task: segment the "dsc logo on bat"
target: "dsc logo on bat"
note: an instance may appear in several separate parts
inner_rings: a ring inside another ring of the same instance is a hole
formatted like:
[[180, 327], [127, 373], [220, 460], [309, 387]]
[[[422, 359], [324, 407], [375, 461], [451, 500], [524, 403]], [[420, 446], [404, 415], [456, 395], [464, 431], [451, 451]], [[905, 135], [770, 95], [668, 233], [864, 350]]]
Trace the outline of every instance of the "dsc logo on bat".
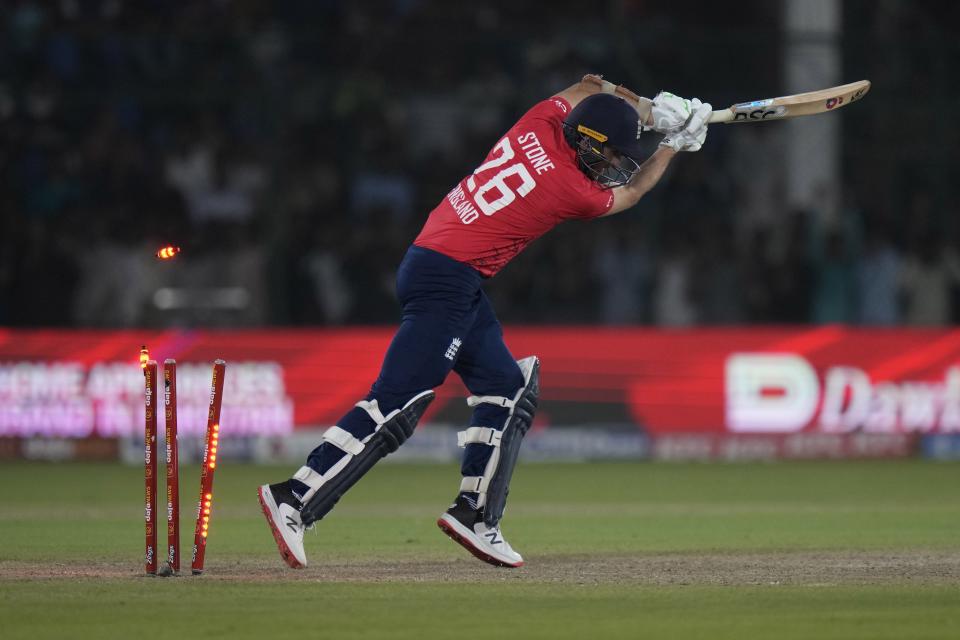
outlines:
[[[786, 107], [780, 106], [773, 108], [752, 108], [756, 103], [744, 103], [746, 104], [736, 106], [734, 119], [735, 121], [752, 120], [760, 120], [783, 117], [786, 111]], [[757, 101], [761, 103], [766, 101]]]

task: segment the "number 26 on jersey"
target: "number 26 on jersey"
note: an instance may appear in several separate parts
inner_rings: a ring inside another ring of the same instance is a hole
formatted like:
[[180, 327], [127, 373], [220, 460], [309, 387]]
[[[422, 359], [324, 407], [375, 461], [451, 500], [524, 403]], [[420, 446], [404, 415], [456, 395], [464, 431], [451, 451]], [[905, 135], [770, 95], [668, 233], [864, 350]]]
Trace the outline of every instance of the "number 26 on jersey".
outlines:
[[[504, 167], [516, 156], [511, 144], [509, 137], [503, 137], [494, 148], [492, 152], [500, 154], [479, 166], [466, 181], [467, 191], [483, 214], [490, 216], [512, 203], [518, 197], [524, 197], [536, 187], [536, 181], [521, 160]], [[446, 196], [464, 224], [469, 224], [480, 217], [475, 208], [469, 205], [462, 188], [459, 186]], [[478, 177], [482, 173], [499, 167], [503, 168], [478, 186]], [[506, 180], [512, 176], [516, 176], [512, 183], [519, 181], [519, 186], [511, 187]]]

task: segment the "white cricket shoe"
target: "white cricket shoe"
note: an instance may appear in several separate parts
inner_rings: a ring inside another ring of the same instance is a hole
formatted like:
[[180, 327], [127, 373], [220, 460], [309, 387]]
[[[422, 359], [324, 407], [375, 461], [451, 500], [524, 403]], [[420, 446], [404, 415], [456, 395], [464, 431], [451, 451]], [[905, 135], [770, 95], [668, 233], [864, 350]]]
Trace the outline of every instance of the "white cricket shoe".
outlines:
[[289, 487], [289, 481], [277, 484], [260, 486], [258, 490], [258, 497], [264, 514], [270, 527], [283, 560], [292, 568], [303, 568], [308, 566], [303, 543], [305, 526], [302, 522], [300, 515], [301, 504], [292, 493]]
[[459, 496], [452, 506], [438, 519], [437, 524], [443, 532], [479, 559], [496, 566], [518, 568], [524, 565], [522, 556], [513, 550], [500, 531], [499, 526], [489, 527], [483, 522], [483, 511], [472, 507], [462, 496]]

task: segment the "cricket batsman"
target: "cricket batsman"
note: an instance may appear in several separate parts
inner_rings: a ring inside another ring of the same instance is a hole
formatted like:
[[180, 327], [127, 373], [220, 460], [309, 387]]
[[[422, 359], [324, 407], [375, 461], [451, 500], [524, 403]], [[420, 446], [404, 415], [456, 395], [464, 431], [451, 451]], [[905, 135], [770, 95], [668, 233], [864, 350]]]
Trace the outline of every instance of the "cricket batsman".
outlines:
[[[633, 93], [591, 74], [567, 89], [533, 106], [493, 147], [482, 164], [460, 182], [437, 204], [398, 268], [396, 288], [403, 316], [370, 392], [328, 430], [301, 468], [289, 480], [259, 487], [259, 501], [285, 563], [296, 569], [307, 566], [303, 531], [325, 516], [345, 493], [383, 457], [399, 448], [412, 434], [418, 421], [451, 370], [458, 374], [471, 394], [466, 403], [474, 410], [468, 427], [458, 434], [458, 445], [464, 448], [459, 491], [452, 505], [439, 517], [438, 527], [478, 558], [495, 566], [520, 567], [524, 561], [506, 540], [499, 526], [522, 439], [533, 421], [539, 394], [539, 359], [534, 355], [515, 361], [504, 341], [500, 324], [482, 286], [530, 243], [565, 220], [607, 217], [633, 207], [659, 180], [677, 152], [697, 152], [705, 142], [711, 105], [661, 92], [648, 109], [642, 109]], [[639, 139], [642, 131], [651, 129], [665, 135], [654, 154], [644, 160]]]

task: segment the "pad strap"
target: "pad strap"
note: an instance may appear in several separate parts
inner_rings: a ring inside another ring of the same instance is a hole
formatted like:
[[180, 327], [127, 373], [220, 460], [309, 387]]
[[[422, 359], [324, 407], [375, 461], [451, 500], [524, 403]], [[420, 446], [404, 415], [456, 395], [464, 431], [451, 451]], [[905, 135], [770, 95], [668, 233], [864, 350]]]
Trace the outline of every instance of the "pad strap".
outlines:
[[486, 493], [490, 482], [490, 478], [486, 476], [467, 476], [462, 478], [460, 486], [460, 491], [463, 492]]
[[458, 447], [463, 448], [468, 444], [483, 444], [499, 448], [502, 435], [502, 431], [491, 428], [478, 426], [468, 427], [465, 431], [458, 432]]
[[379, 407], [376, 399], [369, 401], [364, 400], [356, 403], [355, 406], [364, 409], [377, 425], [378, 427], [382, 425], [399, 412], [399, 409], [393, 411], [386, 416], [383, 415]]
[[324, 480], [323, 476], [309, 466], [303, 466], [291, 477], [301, 482], [302, 482], [314, 490], [318, 488], [322, 485]]
[[480, 404], [486, 403], [502, 407], [511, 408], [515, 405], [515, 400], [501, 396], [471, 396], [467, 398], [467, 403], [469, 407], [474, 407]]
[[363, 451], [365, 445], [351, 434], [338, 426], [334, 425], [326, 430], [322, 436], [322, 440], [330, 443], [347, 453], [353, 455], [357, 455]]

